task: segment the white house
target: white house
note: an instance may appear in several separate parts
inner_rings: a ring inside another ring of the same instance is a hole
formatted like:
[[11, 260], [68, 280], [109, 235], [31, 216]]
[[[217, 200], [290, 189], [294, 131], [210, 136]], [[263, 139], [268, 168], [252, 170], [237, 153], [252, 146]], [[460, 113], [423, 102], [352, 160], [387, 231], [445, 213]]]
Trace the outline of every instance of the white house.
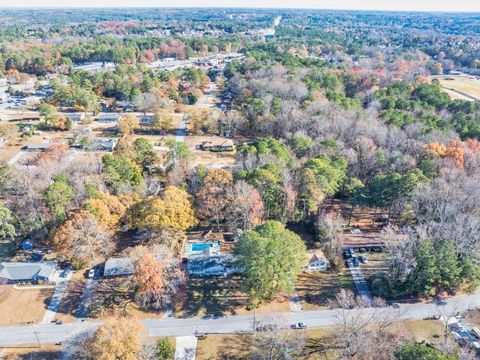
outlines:
[[101, 113], [96, 119], [96, 121], [101, 122], [117, 122], [120, 116], [118, 113]]
[[69, 118], [70, 120], [75, 122], [80, 121], [84, 119], [85, 119], [85, 113], [81, 112], [77, 112], [75, 113], [65, 113], [65, 116]]
[[329, 266], [329, 262], [325, 256], [322, 250], [318, 249], [313, 249], [315, 250], [309, 250], [307, 253], [308, 261], [306, 267], [305, 267], [307, 271], [325, 271], [327, 270]]
[[113, 151], [115, 148], [117, 144], [117, 140], [115, 139], [96, 139], [93, 141], [93, 145], [92, 147], [97, 150], [108, 151]]

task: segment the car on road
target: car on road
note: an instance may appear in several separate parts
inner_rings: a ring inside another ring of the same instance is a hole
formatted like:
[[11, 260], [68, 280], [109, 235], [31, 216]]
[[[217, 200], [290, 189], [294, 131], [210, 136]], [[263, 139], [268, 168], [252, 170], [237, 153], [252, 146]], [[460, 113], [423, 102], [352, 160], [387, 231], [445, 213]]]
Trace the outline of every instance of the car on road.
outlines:
[[434, 304], [442, 306], [447, 305], [447, 301], [446, 301], [439, 297], [435, 297], [437, 298], [434, 298], [433, 302]]
[[358, 258], [360, 262], [360, 263], [365, 264], [369, 263], [368, 262], [368, 259], [366, 255], [363, 255]]
[[307, 328], [307, 324], [303, 322], [298, 322], [294, 324], [290, 327], [293, 329], [305, 329]]

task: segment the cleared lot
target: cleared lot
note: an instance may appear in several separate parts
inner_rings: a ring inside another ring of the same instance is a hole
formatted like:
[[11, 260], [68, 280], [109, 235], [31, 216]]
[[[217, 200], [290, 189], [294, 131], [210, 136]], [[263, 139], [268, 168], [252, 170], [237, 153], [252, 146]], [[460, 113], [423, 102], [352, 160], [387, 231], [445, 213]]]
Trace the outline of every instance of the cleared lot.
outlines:
[[304, 310], [316, 310], [328, 307], [329, 305], [329, 301], [334, 300], [336, 295], [339, 294], [342, 289], [347, 289], [355, 292], [355, 285], [348, 269], [342, 269], [338, 271], [331, 270], [324, 272], [315, 271], [313, 272], [304, 272], [299, 275], [296, 285], [296, 289], [302, 304]]

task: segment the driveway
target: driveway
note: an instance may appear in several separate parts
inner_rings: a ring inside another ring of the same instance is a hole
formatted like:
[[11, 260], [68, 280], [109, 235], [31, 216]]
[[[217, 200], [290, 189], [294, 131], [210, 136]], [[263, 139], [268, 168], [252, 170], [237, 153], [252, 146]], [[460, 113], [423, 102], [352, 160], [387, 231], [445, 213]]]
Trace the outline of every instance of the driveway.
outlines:
[[194, 360], [196, 356], [197, 340], [196, 336], [180, 336], [176, 338], [176, 343], [175, 360]]
[[51, 280], [56, 282], [55, 291], [45, 314], [41, 324], [47, 324], [52, 322], [55, 318], [61, 300], [64, 295], [66, 289], [69, 281], [74, 273], [70, 272], [66, 277], [60, 277], [61, 271], [55, 271], [55, 272]]
[[186, 114], [184, 114], [178, 128], [177, 128], [176, 132], [176, 136], [175, 141], [178, 142], [184, 142], [185, 140], [187, 124], [188, 119], [188, 115]]
[[348, 262], [348, 265], [357, 289], [359, 295], [363, 297], [367, 298], [371, 300], [373, 298], [371, 294], [366, 281], [362, 272], [361, 271], [360, 266], [355, 266], [352, 262]]
[[7, 163], [9, 165], [13, 165], [25, 154], [25, 150], [21, 150], [13, 156]]

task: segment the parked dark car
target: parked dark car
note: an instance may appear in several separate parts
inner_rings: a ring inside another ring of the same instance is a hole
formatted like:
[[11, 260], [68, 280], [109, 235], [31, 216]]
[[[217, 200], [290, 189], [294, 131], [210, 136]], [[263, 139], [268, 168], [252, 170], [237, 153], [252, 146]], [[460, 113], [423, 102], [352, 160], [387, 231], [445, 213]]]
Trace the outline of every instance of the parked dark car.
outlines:
[[343, 255], [344, 253], [344, 258], [347, 259], [355, 258], [356, 256], [356, 255], [355, 251], [351, 248], [348, 248], [344, 250]]

